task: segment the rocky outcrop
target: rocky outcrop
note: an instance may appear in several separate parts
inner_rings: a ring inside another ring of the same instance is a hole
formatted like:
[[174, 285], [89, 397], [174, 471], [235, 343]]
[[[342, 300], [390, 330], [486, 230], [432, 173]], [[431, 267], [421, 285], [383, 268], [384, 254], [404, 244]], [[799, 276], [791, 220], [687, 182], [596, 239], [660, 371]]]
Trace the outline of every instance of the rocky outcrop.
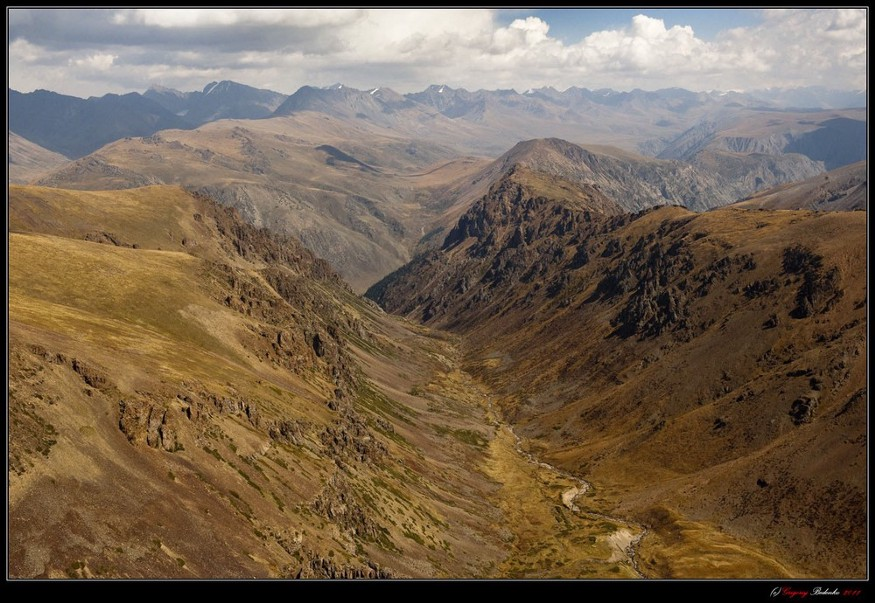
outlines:
[[351, 407], [347, 407], [333, 424], [326, 427], [319, 437], [329, 456], [334, 459], [336, 464], [343, 466], [344, 462], [350, 462], [370, 464], [377, 462], [387, 454], [387, 448], [382, 442], [378, 440], [368, 427], [365, 421]]
[[794, 318], [805, 318], [828, 311], [832, 308], [843, 295], [840, 271], [836, 268], [824, 269], [822, 256], [816, 254], [808, 248], [801, 245], [795, 245], [784, 249], [783, 266], [785, 274], [802, 275], [802, 282], [796, 296], [796, 307], [790, 312]]
[[366, 565], [353, 565], [335, 562], [333, 559], [312, 553], [308, 553], [308, 561], [292, 575], [298, 579], [339, 579], [343, 580], [362, 579], [391, 579], [396, 578], [395, 574], [391, 569], [383, 567], [372, 561], [368, 561]]
[[268, 434], [271, 439], [277, 441], [292, 444], [296, 446], [300, 446], [304, 443], [304, 439], [309, 428], [308, 424], [299, 420], [284, 420], [274, 421], [268, 426]]
[[133, 248], [139, 248], [139, 244], [132, 244], [122, 241], [118, 236], [108, 232], [100, 231], [89, 233], [87, 233], [84, 238], [87, 241], [95, 242], [103, 244], [110, 244], [114, 246]]
[[119, 417], [118, 426], [131, 443], [143, 442], [151, 448], [160, 448], [168, 452], [176, 452], [184, 448], [179, 439], [179, 429], [177, 413], [166, 406], [139, 399], [121, 399], [118, 405]]
[[818, 405], [818, 400], [816, 396], [806, 395], [795, 400], [792, 404], [789, 413], [795, 425], [800, 425], [806, 423], [810, 423], [813, 419], [816, 410]]
[[313, 511], [331, 521], [352, 537], [366, 541], [375, 541], [383, 534], [379, 524], [370, 518], [356, 496], [354, 490], [340, 473], [336, 473], [326, 484], [322, 491], [312, 504]]

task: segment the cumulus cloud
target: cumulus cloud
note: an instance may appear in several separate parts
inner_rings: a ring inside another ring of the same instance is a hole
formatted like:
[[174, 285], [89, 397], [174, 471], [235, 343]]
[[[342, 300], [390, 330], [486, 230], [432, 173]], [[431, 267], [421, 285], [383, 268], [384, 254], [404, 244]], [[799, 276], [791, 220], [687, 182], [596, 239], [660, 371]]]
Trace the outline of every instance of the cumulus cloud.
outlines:
[[117, 57], [116, 55], [101, 53], [96, 53], [80, 59], [70, 59], [67, 65], [98, 71], [108, 71], [113, 65], [114, 61]]
[[863, 89], [866, 85], [866, 13], [859, 9], [766, 10], [759, 25], [728, 30], [706, 41], [689, 26], [667, 24], [642, 12], [622, 27], [597, 31], [569, 45], [551, 34], [549, 22], [517, 10], [513, 21], [502, 26], [493, 10], [177, 9], [124, 9], [48, 10], [14, 9], [9, 12], [9, 85], [17, 89], [50, 88], [80, 96], [143, 89], [153, 82], [186, 90], [198, 89], [212, 79], [229, 79], [290, 94], [303, 84], [325, 85], [338, 81], [360, 88], [391, 86], [401, 92], [417, 90], [438, 82], [471, 89], [525, 88], [549, 85], [560, 89], [570, 86], [655, 89], [675, 86], [693, 89], [743, 89], [808, 85]]

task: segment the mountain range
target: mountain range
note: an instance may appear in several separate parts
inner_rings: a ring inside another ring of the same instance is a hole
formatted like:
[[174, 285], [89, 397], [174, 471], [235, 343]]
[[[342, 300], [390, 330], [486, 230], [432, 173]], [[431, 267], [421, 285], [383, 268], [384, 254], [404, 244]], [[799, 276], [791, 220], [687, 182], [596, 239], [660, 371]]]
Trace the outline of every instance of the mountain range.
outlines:
[[194, 126], [221, 119], [256, 119], [271, 116], [287, 97], [276, 92], [256, 88], [226, 80], [219, 82], [212, 82], [206, 85], [202, 91], [183, 92], [155, 85], [151, 86], [142, 96], [149, 98]]
[[93, 192], [39, 187], [10, 188], [10, 572], [17, 577], [283, 577], [352, 578], [463, 577], [855, 578], [865, 574], [866, 474], [866, 213], [722, 209], [697, 214], [677, 206], [630, 213], [595, 187], [514, 163], [455, 223], [441, 243], [368, 291], [392, 316], [353, 294], [330, 268], [293, 240], [247, 225], [237, 213], [202, 196], [166, 185]]
[[[188, 93], [157, 87], [139, 94], [77, 100], [48, 92], [10, 93], [9, 148], [8, 566], [13, 578], [302, 578], [335, 579], [461, 578], [858, 579], [866, 577], [868, 544], [867, 183], [866, 108], [786, 109], [753, 94], [540, 89], [471, 92], [439, 84], [406, 96], [385, 88], [303, 87], [290, 97], [225, 81]], [[811, 90], [825, 105], [839, 96]]]
[[[652, 91], [621, 92], [571, 87], [561, 92], [549, 87], [528, 90], [521, 94], [513, 90], [471, 91], [435, 84], [420, 92], [401, 95], [385, 87], [363, 91], [339, 84], [323, 88], [304, 86], [290, 96], [225, 80], [208, 84], [202, 91], [183, 92], [155, 85], [142, 94], [135, 93], [81, 99], [40, 90], [25, 94], [9, 90], [9, 130], [49, 149], [75, 159], [124, 136], [146, 136], [165, 128], [190, 128], [221, 119], [253, 119], [283, 116], [308, 109], [346, 118], [368, 119], [382, 126], [420, 129], [445, 127], [449, 122], [477, 125], [465, 136], [455, 132], [452, 139], [465, 150], [495, 155], [525, 138], [559, 137], [575, 142], [610, 144], [649, 155], [657, 155], [678, 136], [703, 121], [722, 119], [745, 111], [760, 112], [800, 106], [787, 103], [808, 91], [811, 102], [803, 112], [865, 107], [865, 95], [840, 95], [821, 88], [771, 92], [774, 100], [763, 100], [763, 95], [732, 92], [695, 92], [674, 88]], [[451, 121], [433, 121], [438, 113]], [[864, 119], [857, 112], [852, 119]]]
[[[865, 109], [785, 111], [765, 106], [755, 97], [738, 93], [695, 93], [675, 88], [652, 92], [543, 88], [519, 94], [512, 90], [470, 92], [440, 84], [403, 96], [385, 87], [363, 91], [339, 84], [323, 88], [304, 86], [289, 97], [223, 80], [189, 93], [155, 87], [142, 96], [135, 94], [81, 100], [43, 91], [25, 94], [10, 91], [10, 132], [50, 151], [80, 158], [63, 165], [46, 154], [42, 165], [20, 145], [10, 146], [10, 174], [14, 181], [83, 189], [121, 188], [166, 183], [202, 192], [238, 209], [249, 222], [293, 235], [327, 261], [360, 292], [410, 259], [425, 234], [443, 232], [477, 196], [484, 194], [506, 162], [520, 161], [570, 180], [597, 185], [629, 211], [674, 202], [699, 211], [720, 206], [780, 184], [801, 180], [867, 158]], [[516, 143], [548, 137], [566, 141], [564, 149], [526, 151]]]

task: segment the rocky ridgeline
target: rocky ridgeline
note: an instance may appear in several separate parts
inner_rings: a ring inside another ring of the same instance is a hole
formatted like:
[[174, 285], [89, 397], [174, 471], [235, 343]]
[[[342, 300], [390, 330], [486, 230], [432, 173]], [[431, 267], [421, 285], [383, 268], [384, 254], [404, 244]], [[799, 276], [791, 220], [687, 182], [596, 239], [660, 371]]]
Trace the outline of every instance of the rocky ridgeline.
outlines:
[[[523, 170], [510, 174], [491, 188], [489, 193], [471, 207], [447, 235], [440, 250], [428, 253], [372, 287], [366, 295], [391, 311], [405, 313], [421, 311], [421, 319], [428, 322], [458, 315], [460, 323], [452, 322], [453, 327], [468, 322], [472, 312], [490, 307], [501, 291], [521, 283], [555, 296], [565, 287], [568, 278], [557, 270], [558, 266], [580, 267], [589, 262], [587, 238], [610, 222], [610, 202], [594, 189], [588, 189], [574, 200], [557, 200], [539, 193], [526, 181], [527, 175]], [[441, 274], [425, 288], [417, 282], [418, 276]]]
[[108, 162], [99, 155], [92, 155], [67, 164], [51, 175], [38, 180], [37, 184], [41, 186], [64, 188], [69, 188], [70, 182], [80, 182], [85, 183], [99, 181], [106, 183], [110, 182], [116, 184], [118, 188], [136, 188], [164, 183], [158, 178], [153, 176], [147, 176], [119, 167]]
[[[782, 287], [797, 284], [796, 307], [788, 315], [798, 319], [830, 310], [842, 295], [840, 271], [821, 267], [821, 258], [808, 250], [787, 249], [783, 273], [749, 278], [757, 269], [757, 260], [749, 253], [734, 253], [730, 244], [713, 236], [699, 244], [708, 234], [691, 226], [696, 216], [671, 213], [650, 231], [631, 238], [621, 234], [629, 225], [658, 210], [650, 209], [633, 214], [605, 215], [579, 204], [548, 199], [510, 176], [496, 185], [465, 214], [448, 234], [440, 250], [427, 253], [372, 288], [367, 294], [391, 312], [414, 315], [426, 322], [451, 329], [465, 329], [511, 311], [535, 308], [537, 304], [556, 299], [560, 309], [598, 278], [583, 305], [598, 303], [617, 307], [611, 321], [616, 337], [652, 339], [667, 333], [679, 341], [689, 341], [711, 327], [710, 309], [700, 301], [709, 297], [716, 286], [752, 301], [777, 295]], [[775, 329], [784, 313], [777, 311], [762, 327]]]
[[260, 326], [251, 328], [244, 343], [260, 357], [303, 376], [315, 367], [334, 383], [335, 395], [326, 402], [336, 411], [336, 400], [357, 390], [353, 364], [344, 340], [348, 334], [367, 341], [370, 337], [359, 320], [344, 309], [337, 296], [351, 294], [347, 286], [325, 261], [316, 258], [296, 240], [245, 224], [234, 209], [221, 206], [201, 196], [205, 214], [194, 217], [202, 222], [207, 216], [215, 221], [222, 245], [229, 254], [238, 256], [256, 264], [256, 270], [246, 270], [223, 263], [212, 263], [209, 268], [209, 276], [217, 284], [215, 298], [226, 306], [261, 322]]
[[[261, 228], [257, 228], [245, 222], [234, 208], [226, 207], [199, 193], [193, 191], [192, 195], [201, 200], [205, 213], [214, 220], [224, 248], [233, 255], [237, 255], [245, 259], [283, 266], [319, 282], [328, 282], [345, 289], [349, 289], [342, 280], [325, 261], [317, 258], [295, 239]], [[195, 216], [195, 220], [203, 220], [203, 216]]]

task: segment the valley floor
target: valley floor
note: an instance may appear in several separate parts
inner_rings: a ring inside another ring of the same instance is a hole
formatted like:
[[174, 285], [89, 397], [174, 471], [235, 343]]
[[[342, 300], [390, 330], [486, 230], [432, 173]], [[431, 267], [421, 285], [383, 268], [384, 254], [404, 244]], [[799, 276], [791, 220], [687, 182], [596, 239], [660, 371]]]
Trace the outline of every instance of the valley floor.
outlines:
[[500, 397], [476, 377], [460, 368], [463, 364], [458, 337], [405, 324], [431, 339], [431, 345], [440, 344], [447, 364], [434, 374], [424, 391], [460, 402], [479, 417], [485, 441], [480, 443], [485, 452], [478, 460], [478, 468], [498, 486], [490, 500], [501, 512], [500, 535], [509, 550], [492, 577], [521, 578], [786, 578], [802, 575], [781, 561], [757, 549], [755, 544], [740, 540], [707, 523], [690, 521], [677, 514], [654, 529], [617, 513], [623, 495], [556, 467], [531, 451], [538, 448], [516, 434], [512, 425], [503, 420], [493, 401]]

